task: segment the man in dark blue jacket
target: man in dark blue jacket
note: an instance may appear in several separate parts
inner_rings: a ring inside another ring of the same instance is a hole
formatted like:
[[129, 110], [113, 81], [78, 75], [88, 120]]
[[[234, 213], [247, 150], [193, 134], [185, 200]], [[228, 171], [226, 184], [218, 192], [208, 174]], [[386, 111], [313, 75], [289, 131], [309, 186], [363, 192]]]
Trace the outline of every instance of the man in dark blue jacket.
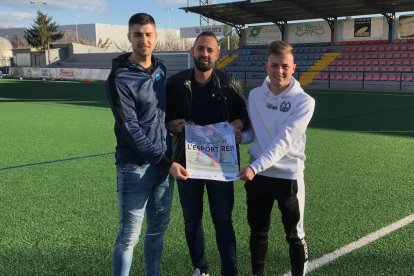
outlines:
[[134, 246], [138, 241], [145, 212], [147, 217], [147, 227], [144, 245], [145, 269], [147, 276], [158, 276], [160, 272], [160, 264], [164, 235], [170, 219], [170, 212], [173, 196], [173, 184], [174, 180], [169, 174], [178, 179], [186, 180], [187, 172], [180, 164], [171, 161], [171, 145], [165, 124], [166, 96], [165, 86], [166, 70], [164, 65], [152, 55], [157, 40], [157, 36], [154, 19], [149, 14], [139, 13], [130, 17], [128, 38], [132, 46], [132, 53], [124, 54], [113, 60], [113, 67], [107, 81], [107, 94], [115, 120], [115, 125], [114, 129], [117, 142], [116, 149], [117, 186], [119, 209], [119, 229], [113, 252], [113, 275], [128, 275], [131, 265]]

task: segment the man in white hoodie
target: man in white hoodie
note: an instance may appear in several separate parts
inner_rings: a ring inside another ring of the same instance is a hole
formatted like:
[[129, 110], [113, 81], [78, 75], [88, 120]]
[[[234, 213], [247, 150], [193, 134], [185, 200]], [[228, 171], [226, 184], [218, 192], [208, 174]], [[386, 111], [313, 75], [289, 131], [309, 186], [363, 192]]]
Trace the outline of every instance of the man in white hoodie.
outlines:
[[269, 56], [265, 67], [268, 75], [261, 86], [251, 90], [248, 99], [248, 111], [252, 126], [245, 133], [236, 132], [236, 139], [242, 143], [249, 143], [253, 142], [249, 152], [251, 156], [250, 164], [240, 171], [239, 176], [242, 180], [246, 180], [245, 187], [247, 195], [247, 215], [250, 228], [250, 247], [252, 271], [253, 275], [264, 275], [264, 270], [268, 244], [268, 235], [271, 218], [271, 211], [276, 200], [281, 213], [287, 241], [289, 245], [289, 251], [292, 275], [305, 275], [308, 258], [308, 252], [303, 225], [304, 217], [305, 190], [304, 181], [304, 166], [306, 137], [305, 132], [313, 114], [315, 103], [314, 99], [304, 92], [299, 83], [293, 76], [296, 67], [292, 45], [282, 41], [274, 41], [269, 46]]

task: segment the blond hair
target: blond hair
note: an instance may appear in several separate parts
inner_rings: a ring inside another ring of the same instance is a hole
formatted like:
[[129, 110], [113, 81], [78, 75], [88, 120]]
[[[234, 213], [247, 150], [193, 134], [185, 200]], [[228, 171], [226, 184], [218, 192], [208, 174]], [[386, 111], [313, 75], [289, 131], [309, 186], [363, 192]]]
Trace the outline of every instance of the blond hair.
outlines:
[[272, 55], [279, 55], [290, 54], [294, 57], [294, 53], [292, 45], [284, 41], [274, 41], [270, 43], [268, 47], [268, 52], [269, 56]]

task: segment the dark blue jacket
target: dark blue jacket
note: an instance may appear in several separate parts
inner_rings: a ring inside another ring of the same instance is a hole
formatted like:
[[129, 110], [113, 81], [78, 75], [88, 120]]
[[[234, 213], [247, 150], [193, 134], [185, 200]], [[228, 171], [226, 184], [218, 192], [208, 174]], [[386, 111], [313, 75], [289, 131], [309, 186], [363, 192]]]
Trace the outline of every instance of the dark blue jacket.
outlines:
[[130, 52], [112, 60], [112, 69], [106, 83], [106, 89], [107, 95], [115, 120], [114, 130], [117, 142], [115, 155], [117, 164], [122, 163], [130, 163], [140, 165], [149, 164], [147, 163], [157, 164], [161, 162], [170, 165], [171, 147], [165, 124], [166, 96], [165, 86], [166, 76], [166, 68], [160, 61], [153, 56], [152, 61], [153, 69], [149, 72], [141, 66], [129, 61]]

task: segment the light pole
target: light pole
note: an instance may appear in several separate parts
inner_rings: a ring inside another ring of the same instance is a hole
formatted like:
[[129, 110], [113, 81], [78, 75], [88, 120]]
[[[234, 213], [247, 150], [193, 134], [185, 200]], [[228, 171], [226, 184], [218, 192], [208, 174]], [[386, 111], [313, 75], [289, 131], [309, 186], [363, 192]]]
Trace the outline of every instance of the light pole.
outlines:
[[30, 4], [37, 4], [37, 10], [40, 11], [40, 5], [47, 5], [47, 2], [43, 2], [43, 1], [38, 0], [36, 1], [30, 1]]
[[78, 21], [79, 15], [76, 15], [72, 17], [76, 18], [75, 19], [75, 30], [76, 38], [76, 42], [78, 42]]
[[170, 15], [172, 8], [166, 8], [165, 10], [167, 11], [168, 15], [168, 29], [172, 28], [171, 27], [170, 25], [171, 21]]

